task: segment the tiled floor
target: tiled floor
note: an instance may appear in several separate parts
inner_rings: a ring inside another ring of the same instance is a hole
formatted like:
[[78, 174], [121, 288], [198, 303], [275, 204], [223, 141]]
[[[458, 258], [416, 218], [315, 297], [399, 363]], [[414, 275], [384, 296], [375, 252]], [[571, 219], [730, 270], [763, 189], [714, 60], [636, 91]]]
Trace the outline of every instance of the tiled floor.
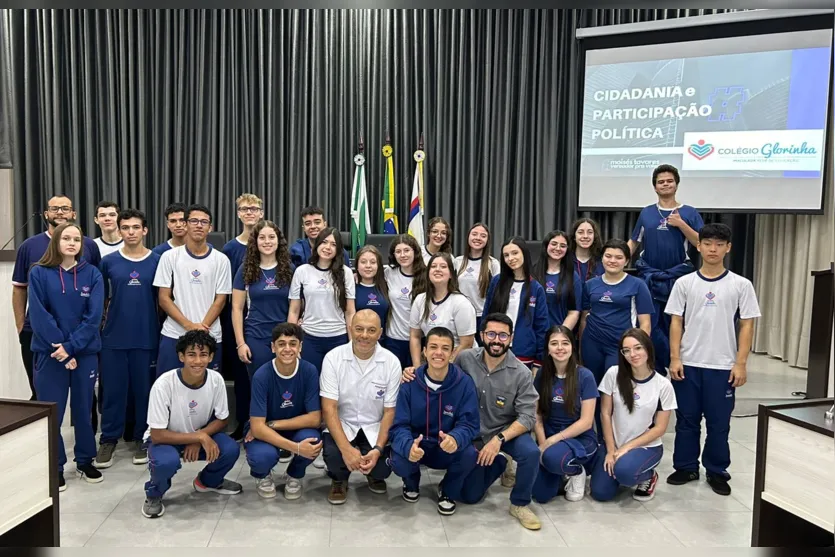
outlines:
[[[87, 485], [68, 473], [68, 490], [61, 494], [61, 537], [63, 546], [277, 546], [281, 545], [352, 546], [749, 546], [753, 489], [756, 418], [733, 418], [731, 436], [733, 494], [729, 497], [716, 496], [703, 481], [674, 488], [661, 481], [654, 501], [644, 504], [634, 501], [626, 490], [613, 502], [599, 503], [588, 498], [573, 504], [560, 498], [544, 506], [533, 505], [544, 525], [540, 532], [526, 531], [507, 514], [509, 491], [496, 483], [482, 503], [474, 506], [459, 505], [456, 515], [442, 518], [436, 511], [434, 499], [440, 475], [433, 472], [424, 475], [421, 501], [410, 505], [401, 500], [399, 478], [390, 477], [388, 495], [371, 495], [360, 475], [353, 475], [347, 504], [334, 508], [325, 501], [330, 481], [323, 473], [310, 467], [303, 498], [289, 503], [280, 495], [274, 500], [259, 499], [243, 455], [229, 476], [244, 484], [244, 493], [233, 497], [194, 493], [190, 482], [203, 463], [186, 464], [174, 479], [173, 487], [165, 496], [166, 512], [162, 518], [148, 521], [140, 513], [148, 471], [130, 463], [130, 452], [120, 444], [113, 467], [104, 471], [105, 482]], [[759, 355], [749, 359], [749, 384], [738, 391], [738, 409], [756, 410], [755, 399], [785, 399], [805, 385], [805, 372]], [[659, 469], [662, 479], [671, 472], [673, 433], [664, 435], [665, 454]], [[64, 432], [71, 448], [71, 429]]]

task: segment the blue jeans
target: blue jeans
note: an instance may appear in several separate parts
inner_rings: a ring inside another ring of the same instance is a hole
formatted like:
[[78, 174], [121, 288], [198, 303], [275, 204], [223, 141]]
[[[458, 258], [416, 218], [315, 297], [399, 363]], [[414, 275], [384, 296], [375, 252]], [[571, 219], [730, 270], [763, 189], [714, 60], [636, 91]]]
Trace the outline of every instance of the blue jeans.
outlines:
[[[538, 471], [540, 450], [528, 432], [504, 443], [501, 450], [517, 462], [516, 481], [510, 495], [510, 503], [517, 506], [524, 506], [530, 504], [532, 497], [532, 492]], [[502, 455], [498, 455], [490, 466], [476, 466], [465, 480], [460, 501], [469, 504], [475, 504], [482, 500], [490, 486], [502, 475], [508, 462]]]
[[[151, 498], [161, 498], [171, 485], [171, 479], [181, 467], [181, 457], [186, 445], [171, 445], [155, 444], [150, 442], [148, 448], [150, 479], [145, 485], [146, 497]], [[206, 487], [217, 487], [221, 486], [227, 473], [233, 468], [237, 461], [240, 451], [239, 445], [226, 433], [220, 432], [212, 436], [219, 449], [219, 457], [213, 462], [208, 464], [197, 476]], [[205, 460], [206, 456], [205, 451], [201, 448], [198, 459]]]
[[[258, 479], [266, 477], [279, 460], [280, 449], [272, 444], [256, 439], [245, 444], [246, 458], [251, 470], [251, 476]], [[300, 479], [304, 477], [306, 468], [314, 461], [296, 454], [289, 463], [287, 469], [287, 475], [293, 478]], [[309, 438], [315, 438], [317, 443], [321, 438], [321, 433], [315, 429], [302, 429], [295, 431], [284, 431], [278, 432], [284, 437], [296, 443]]]
[[614, 477], [609, 475], [603, 466], [607, 452], [605, 444], [601, 444], [598, 450], [590, 483], [592, 497], [599, 501], [607, 501], [613, 499], [617, 493], [619, 486], [633, 487], [651, 478], [662, 457], [663, 451], [662, 445], [632, 449], [616, 461], [614, 467]]
[[[125, 350], [103, 349], [100, 354], [100, 382], [103, 394], [100, 443], [117, 443], [118, 439], [123, 436], [127, 417], [133, 424], [132, 439], [141, 440], [147, 427], [146, 422], [151, 379], [151, 370], [157, 354], [155, 350]], [[129, 416], [126, 409], [132, 410]]]
[[[159, 348], [157, 360], [156, 378], [164, 373], [173, 369], [177, 369], [182, 367], [182, 363], [176, 350], [176, 344], [178, 339], [167, 337], [161, 334], [159, 344]], [[208, 366], [209, 369], [220, 372], [220, 364], [222, 360], [222, 343], [217, 343], [216, 352]]]
[[460, 500], [462, 487], [464, 482], [475, 467], [478, 454], [472, 444], [452, 454], [444, 452], [437, 444], [428, 448], [424, 447], [424, 457], [418, 462], [409, 461], [408, 456], [392, 451], [390, 459], [390, 463], [393, 473], [402, 478], [407, 489], [411, 491], [418, 491], [421, 475], [420, 468], [421, 464], [436, 470], [446, 470], [442, 483], [443, 492], [453, 500]]
[[678, 403], [674, 452], [673, 457], [673, 465], [676, 470], [699, 472], [700, 432], [701, 420], [703, 415], [706, 422], [707, 435], [702, 455], [702, 463], [709, 474], [728, 478], [727, 468], [730, 464], [730, 452], [728, 440], [731, 414], [735, 405], [735, 389], [728, 381], [730, 377], [730, 370], [708, 369], [684, 366], [684, 379], [680, 381], [672, 381]]
[[539, 470], [533, 489], [533, 498], [539, 503], [546, 503], [556, 496], [560, 488], [563, 476], [574, 476], [579, 474], [584, 470], [590, 475], [598, 448], [596, 437], [594, 433], [589, 433], [576, 438], [583, 444], [587, 454], [580, 458], [576, 457], [574, 451], [565, 441], [561, 441], [549, 447], [541, 454]]
[[300, 357], [303, 360], [313, 364], [317, 371], [321, 374], [322, 365], [325, 355], [334, 348], [347, 344], [349, 339], [347, 334], [338, 335], [333, 337], [317, 337], [309, 334], [305, 334]]

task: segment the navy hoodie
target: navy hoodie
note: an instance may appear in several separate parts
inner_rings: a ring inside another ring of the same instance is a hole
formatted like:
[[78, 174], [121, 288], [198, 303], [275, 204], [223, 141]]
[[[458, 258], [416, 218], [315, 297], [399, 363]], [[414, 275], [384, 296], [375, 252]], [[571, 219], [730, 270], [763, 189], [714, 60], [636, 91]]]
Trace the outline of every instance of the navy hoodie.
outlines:
[[[536, 279], [530, 279], [530, 290], [526, 286], [520, 296], [520, 302], [513, 332], [513, 343], [511, 349], [518, 358], [530, 358], [537, 362], [542, 362], [545, 339], [550, 323], [545, 290]], [[496, 275], [491, 281], [487, 291], [482, 319], [487, 316], [499, 281], [501, 277]], [[478, 330], [482, 330], [481, 322]]]
[[29, 313], [33, 334], [31, 348], [33, 352], [51, 353], [56, 350], [51, 344], [62, 344], [70, 357], [99, 353], [101, 348], [100, 327], [103, 313], [104, 289], [102, 277], [98, 269], [84, 260], [68, 271], [59, 266], [53, 267], [35, 266], [30, 270], [28, 290]]
[[[297, 239], [290, 247], [290, 255], [292, 263], [294, 264], [296, 268], [308, 263], [312, 253], [311, 245], [307, 237]], [[346, 266], [350, 266], [350, 256], [348, 250], [344, 248], [344, 263]]]
[[420, 446], [424, 449], [440, 445], [439, 430], [455, 438], [459, 452], [469, 446], [480, 432], [480, 424], [477, 393], [472, 378], [453, 364], [449, 364], [449, 371], [440, 388], [436, 391], [426, 385], [426, 363], [416, 370], [415, 380], [401, 385], [398, 395], [394, 421], [390, 431], [392, 449], [401, 455], [407, 456], [414, 441], [420, 434], [424, 435]]

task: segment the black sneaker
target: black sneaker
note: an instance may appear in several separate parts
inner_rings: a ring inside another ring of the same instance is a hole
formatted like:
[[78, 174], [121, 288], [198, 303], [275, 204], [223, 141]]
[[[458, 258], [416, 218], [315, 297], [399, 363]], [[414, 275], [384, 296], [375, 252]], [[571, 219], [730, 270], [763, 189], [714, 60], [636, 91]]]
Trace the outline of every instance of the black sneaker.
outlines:
[[715, 493], [724, 496], [729, 496], [731, 493], [731, 488], [726, 478], [719, 476], [711, 475], [706, 473], [706, 478], [707, 482]]
[[100, 471], [94, 467], [91, 462], [91, 464], [79, 465], [77, 467], [77, 472], [79, 477], [83, 479], [89, 483], [99, 483], [103, 481], [103, 477]]
[[449, 498], [443, 491], [443, 490], [439, 488], [438, 502], [437, 507], [438, 513], [445, 516], [449, 516], [454, 514], [456, 509], [456, 505], [454, 501]]
[[649, 479], [638, 484], [637, 488], [633, 494], [633, 499], [642, 502], [646, 502], [650, 501], [654, 498], [656, 485], [658, 480], [658, 475], [656, 471], [653, 471], [653, 476]]
[[243, 424], [239, 424], [236, 428], [230, 435], [230, 437], [234, 440], [238, 442], [242, 441], [244, 437], [243, 430]]
[[404, 483], [402, 491], [402, 497], [405, 501], [411, 503], [417, 503], [420, 497], [420, 493], [419, 490], [410, 490]]
[[675, 485], [683, 485], [689, 482], [698, 480], [700, 475], [698, 471], [677, 470], [669, 475], [666, 480], [668, 484]]
[[59, 472], [58, 475], [58, 491], [61, 492], [66, 491], [67, 488], [63, 472]]

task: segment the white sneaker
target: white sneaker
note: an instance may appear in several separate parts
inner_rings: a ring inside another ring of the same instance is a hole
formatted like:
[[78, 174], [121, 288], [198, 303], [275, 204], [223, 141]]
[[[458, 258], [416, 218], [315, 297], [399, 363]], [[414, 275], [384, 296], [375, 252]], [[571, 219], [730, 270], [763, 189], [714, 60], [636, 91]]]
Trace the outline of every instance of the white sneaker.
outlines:
[[326, 468], [322, 453], [320, 453], [318, 457], [313, 461], [313, 466], [318, 469], [322, 470]]
[[284, 495], [287, 500], [294, 500], [300, 498], [302, 494], [302, 483], [300, 479], [293, 478], [288, 476], [285, 484], [284, 491]]
[[256, 480], [256, 490], [259, 496], [263, 498], [272, 498], [276, 497], [276, 491], [275, 484], [269, 474], [268, 476]]
[[566, 500], [572, 502], [577, 502], [582, 500], [585, 494], [586, 474], [585, 470], [582, 470], [580, 474], [574, 476], [570, 476], [567, 481], [565, 497]]

